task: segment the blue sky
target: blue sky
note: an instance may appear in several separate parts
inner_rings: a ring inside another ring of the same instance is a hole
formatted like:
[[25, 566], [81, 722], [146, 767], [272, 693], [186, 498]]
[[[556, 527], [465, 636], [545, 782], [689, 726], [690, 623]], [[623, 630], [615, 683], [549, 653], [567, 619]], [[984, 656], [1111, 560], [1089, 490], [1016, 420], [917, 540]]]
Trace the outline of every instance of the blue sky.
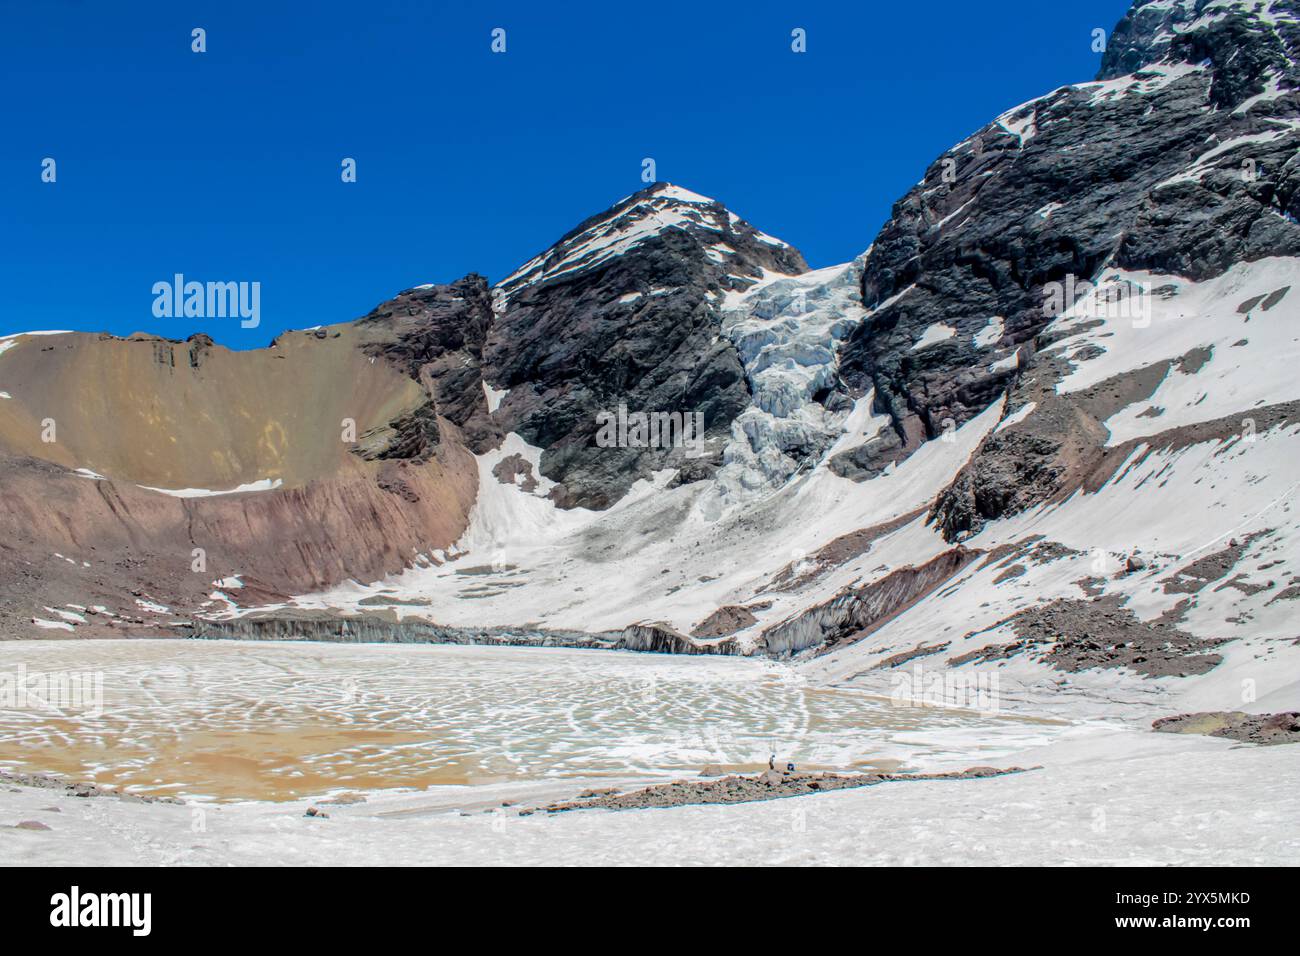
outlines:
[[[51, 328], [183, 336], [200, 331], [233, 348], [262, 347], [283, 329], [350, 320], [404, 288], [481, 271], [495, 282], [586, 217], [641, 187], [641, 159], [654, 157], [659, 178], [717, 198], [760, 228], [798, 246], [814, 267], [842, 262], [865, 250], [900, 198], [938, 154], [1004, 110], [1063, 84], [1091, 79], [1099, 66], [1090, 31], [1114, 27], [1130, 0], [1036, 0], [820, 3], [655, 0], [646, 4], [429, 2], [401, 0], [293, 5], [233, 0], [217, 3], [0, 0], [0, 112], [5, 128], [0, 160], [0, 333]], [[151, 286], [177, 273], [193, 280], [261, 282], [261, 326], [245, 331], [237, 319], [155, 319]], [[340, 181], [342, 158], [357, 159], [357, 183]], [[207, 53], [191, 52], [192, 28], [207, 30]], [[807, 53], [791, 52], [791, 29], [806, 29]], [[506, 53], [491, 53], [491, 30], [506, 29]], [[57, 162], [57, 182], [40, 182], [45, 157]]]

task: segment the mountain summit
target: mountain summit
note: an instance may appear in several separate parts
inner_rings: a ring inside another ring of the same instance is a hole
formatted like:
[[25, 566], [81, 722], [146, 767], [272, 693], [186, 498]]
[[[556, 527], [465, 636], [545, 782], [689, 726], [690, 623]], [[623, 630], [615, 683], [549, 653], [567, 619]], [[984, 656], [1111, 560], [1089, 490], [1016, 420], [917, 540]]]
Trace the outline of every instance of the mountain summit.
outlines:
[[[501, 307], [485, 349], [489, 385], [505, 392], [498, 415], [503, 427], [542, 449], [541, 473], [558, 484], [551, 493], [560, 506], [606, 508], [623, 496], [635, 481], [672, 466], [699, 477], [713, 473], [732, 422], [750, 402], [750, 390], [735, 345], [722, 333], [724, 300], [727, 294], [749, 288], [768, 274], [796, 275], [808, 270], [802, 256], [794, 248], [755, 229], [716, 201], [670, 184], [653, 184], [583, 222], [547, 250], [523, 265], [499, 285]], [[595, 443], [597, 416], [622, 404], [635, 412], [701, 413], [710, 443], [706, 456], [687, 461], [682, 448], [599, 448]]]
[[[736, 256], [738, 247], [748, 247], [757, 242], [774, 250], [768, 255], [757, 254], [750, 258], [776, 271], [802, 271], [807, 268], [800, 255], [784, 242], [759, 232], [723, 206], [720, 202], [668, 183], [655, 183], [624, 199], [607, 210], [583, 221], [547, 250], [526, 263], [497, 285], [507, 295], [522, 287], [590, 271], [645, 244], [662, 237], [666, 230], [677, 230], [700, 241], [709, 257], [721, 263], [726, 256]], [[738, 260], [742, 269], [748, 260]]]

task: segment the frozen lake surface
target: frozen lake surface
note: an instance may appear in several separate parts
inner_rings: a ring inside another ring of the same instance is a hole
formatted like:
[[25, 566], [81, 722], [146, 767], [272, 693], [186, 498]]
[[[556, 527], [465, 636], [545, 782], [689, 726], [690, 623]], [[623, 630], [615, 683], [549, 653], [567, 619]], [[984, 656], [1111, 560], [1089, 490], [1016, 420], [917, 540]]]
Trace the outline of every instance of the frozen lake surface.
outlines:
[[1020, 717], [898, 705], [860, 692], [811, 686], [790, 666], [757, 660], [634, 654], [621, 652], [438, 645], [380, 645], [143, 640], [77, 641], [0, 642], [0, 680], [21, 678], [36, 697], [46, 692], [45, 674], [86, 676], [86, 687], [102, 686], [102, 700], [54, 700], [53, 710], [38, 701], [0, 698], [0, 768], [57, 773], [141, 792], [220, 800], [291, 800], [333, 791], [499, 784], [517, 781], [693, 775], [709, 763], [734, 771], [764, 768], [771, 750], [809, 769], [944, 768], [984, 763], [1048, 742], [1065, 726]]

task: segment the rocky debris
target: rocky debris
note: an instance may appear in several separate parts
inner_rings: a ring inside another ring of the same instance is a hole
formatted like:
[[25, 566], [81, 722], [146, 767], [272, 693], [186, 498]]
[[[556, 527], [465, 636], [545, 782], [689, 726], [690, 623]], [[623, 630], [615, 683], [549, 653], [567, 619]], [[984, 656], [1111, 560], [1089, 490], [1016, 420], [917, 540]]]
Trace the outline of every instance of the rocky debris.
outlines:
[[407, 470], [413, 463], [407, 460], [384, 461], [376, 479], [376, 484], [380, 489], [395, 495], [410, 504], [416, 504], [421, 500], [420, 495], [411, 481], [407, 480]]
[[757, 623], [758, 618], [746, 607], [735, 605], [726, 605], [716, 610], [692, 629], [691, 636], [698, 638], [712, 638], [728, 636]]
[[[508, 392], [495, 416], [502, 427], [543, 448], [541, 474], [559, 484], [551, 496], [560, 507], [606, 508], [622, 497], [635, 481], [661, 469], [692, 461], [699, 478], [712, 473], [733, 420], [750, 404], [750, 391], [736, 347], [722, 332], [724, 293], [746, 289], [766, 271], [802, 274], [807, 268], [798, 251], [758, 232], [716, 202], [664, 184], [654, 184], [584, 222], [499, 285], [501, 308], [483, 349], [489, 385]], [[598, 447], [599, 412], [615, 413], [621, 404], [631, 412], [700, 413], [714, 450], [707, 467], [682, 447]]]
[[760, 641], [770, 656], [787, 657], [814, 647], [823, 653], [862, 639], [896, 616], [935, 591], [981, 553], [958, 547], [945, 552], [920, 566], [900, 568], [865, 586], [848, 588], [829, 601], [808, 609], [767, 628], [762, 633]]
[[1176, 624], [1180, 622], [1185, 618], [1187, 613], [1194, 605], [1194, 600], [1189, 598], [1184, 598], [1171, 607], [1166, 609], [1158, 616], [1157, 621], [1172, 624]]
[[[1238, 304], [1237, 311], [1238, 314], [1247, 316], [1255, 309], [1261, 306], [1270, 296], [1263, 294], [1245, 299]], [[1243, 339], [1233, 344], [1236, 345], [1246, 345], [1249, 340]], [[1278, 290], [1284, 292], [1289, 290], [1290, 287], [1286, 287], [1286, 290]]]
[[1063, 671], [1074, 673], [1090, 669], [1126, 668], [1148, 677], [1204, 675], [1224, 660], [1221, 655], [1213, 652], [1224, 640], [1198, 638], [1175, 627], [1172, 622], [1162, 619], [1151, 622], [1140, 621], [1117, 594], [1090, 599], [1061, 599], [1022, 610], [985, 630], [1011, 625], [1019, 640], [1008, 643], [987, 646], [947, 660], [954, 668], [971, 662], [989, 663], [1032, 652], [1043, 663]]
[[1012, 767], [1008, 768], [977, 767], [954, 773], [883, 773], [877, 772], [850, 774], [797, 772], [768, 770], [756, 775], [729, 775], [714, 779], [679, 781], [653, 786], [628, 793], [613, 793], [599, 798], [557, 803], [536, 809], [550, 813], [596, 808], [615, 810], [654, 808], [701, 804], [725, 804], [751, 802], [868, 786], [891, 782], [981, 779], [1023, 772], [1030, 768]]
[[1268, 605], [1280, 600], [1300, 600], [1300, 581], [1294, 581], [1269, 600]]
[[319, 806], [341, 806], [354, 805], [366, 802], [367, 798], [365, 794], [353, 792], [339, 794], [327, 799], [323, 799], [318, 801]]
[[184, 801], [169, 797], [136, 794], [84, 781], [73, 782], [56, 775], [40, 773], [31, 773], [0, 770], [0, 783], [59, 792], [67, 796], [83, 798], [113, 798], [132, 803], [154, 803], [183, 804]]
[[538, 482], [533, 472], [533, 465], [520, 454], [512, 454], [504, 458], [493, 467], [492, 474], [503, 484], [512, 484], [518, 486], [523, 492], [531, 494], [537, 489]]
[[1249, 547], [1258, 539], [1272, 533], [1271, 531], [1262, 531], [1247, 535], [1240, 539], [1231, 539], [1226, 547], [1196, 560], [1179, 569], [1161, 582], [1165, 593], [1195, 594], [1213, 582], [1222, 579], [1233, 569]]
[[1236, 589], [1243, 594], [1249, 596], [1270, 590], [1277, 584], [1272, 579], [1257, 583], [1248, 581], [1244, 574], [1238, 574], [1231, 579], [1215, 587], [1214, 591], [1221, 591], [1228, 588]]
[[1272, 745], [1300, 742], [1300, 712], [1285, 712], [1273, 714], [1249, 714], [1242, 712], [1215, 711], [1179, 715], [1157, 719], [1151, 726], [1158, 732], [1208, 735], [1264, 745]]
[[993, 584], [998, 585], [1025, 575], [1028, 569], [1022, 564], [1013, 564], [1003, 570], [993, 578]]
[[910, 650], [897, 653], [880, 661], [873, 666], [872, 670], [889, 669], [896, 668], [913, 660], [943, 652], [950, 647], [950, 641], [932, 645], [919, 644]]
[[620, 791], [616, 788], [594, 788], [582, 792], [578, 795], [578, 799], [592, 799], [616, 794]]
[[393, 594], [379, 594], [366, 597], [356, 602], [359, 607], [391, 607], [395, 606], [414, 607], [429, 607], [432, 603], [431, 599], [424, 597], [416, 596], [404, 598]]
[[979, 565], [981, 569], [1000, 564], [1005, 566], [1026, 555], [1034, 544], [1045, 540], [1045, 535], [1032, 535], [1016, 541], [1001, 543], [987, 550]]
[[1205, 346], [1192, 349], [1179, 358], [1173, 365], [1176, 369], [1186, 375], [1193, 375], [1200, 371], [1213, 357], [1213, 346]]
[[[1036, 337], [1055, 316], [1048, 293], [1055, 283], [1091, 280], [1103, 268], [1178, 274], [1197, 281], [1219, 275], [1236, 262], [1300, 254], [1300, 180], [1294, 161], [1300, 133], [1294, 122], [1300, 111], [1300, 48], [1296, 21], [1300, 0], [1275, 0], [1268, 12], [1253, 4], [1198, 18], [1202, 4], [1137, 3], [1110, 45], [1097, 83], [1064, 87], [1008, 112], [936, 160], [920, 184], [894, 205], [893, 216], [875, 239], [863, 273], [863, 304], [874, 312], [849, 336], [839, 372], [856, 395], [874, 390], [873, 411], [890, 416], [891, 428], [845, 457], [840, 473], [859, 479], [871, 477], [887, 464], [983, 411], [1012, 384], [1032, 358]], [[1248, 103], [1272, 78], [1280, 82], [1281, 95]], [[1174, 33], [1152, 26], [1172, 17], [1186, 30], [1171, 42]], [[1243, 158], [1252, 160], [1258, 177], [1241, 176]], [[927, 331], [952, 329], [945, 339], [927, 339]]]
[[1029, 560], [1039, 565], [1048, 563], [1065, 558], [1074, 557], [1082, 552], [1056, 541], [1042, 540], [1031, 548], [1027, 556]]

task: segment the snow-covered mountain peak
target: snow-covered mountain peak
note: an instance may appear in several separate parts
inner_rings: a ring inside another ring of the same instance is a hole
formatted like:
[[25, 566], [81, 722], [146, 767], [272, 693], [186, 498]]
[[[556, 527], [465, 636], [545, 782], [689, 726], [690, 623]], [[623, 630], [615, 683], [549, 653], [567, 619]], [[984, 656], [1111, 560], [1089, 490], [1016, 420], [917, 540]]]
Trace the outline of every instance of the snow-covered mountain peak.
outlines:
[[654, 184], [642, 192], [647, 193], [654, 199], [709, 205], [719, 204], [717, 200], [667, 182]]
[[522, 287], [568, 277], [598, 268], [662, 235], [669, 230], [678, 230], [698, 239], [708, 257], [718, 262], [736, 253], [738, 242], [758, 242], [774, 249], [794, 251], [788, 244], [755, 229], [716, 200], [670, 183], [655, 183], [621, 200], [605, 211], [586, 219], [547, 250], [529, 260], [497, 285], [507, 297]]

